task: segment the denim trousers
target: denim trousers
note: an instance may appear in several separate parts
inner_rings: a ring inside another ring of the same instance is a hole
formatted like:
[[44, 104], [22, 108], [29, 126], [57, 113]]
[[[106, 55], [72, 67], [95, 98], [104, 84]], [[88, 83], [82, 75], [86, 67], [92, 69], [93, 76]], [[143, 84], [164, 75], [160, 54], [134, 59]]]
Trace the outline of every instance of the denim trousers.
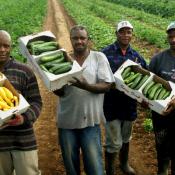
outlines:
[[67, 175], [80, 175], [80, 150], [81, 148], [82, 153], [84, 168], [85, 171], [87, 175], [104, 175], [104, 171], [102, 157], [102, 156], [101, 133], [99, 124], [92, 127], [88, 127], [81, 129], [63, 129], [59, 128], [59, 141], [61, 148], [63, 160]]
[[105, 151], [111, 153], [119, 153], [119, 152], [121, 148], [123, 143], [127, 143], [131, 140], [132, 130], [133, 122], [131, 121], [124, 121], [116, 119], [112, 121], [108, 121], [105, 126], [106, 134], [106, 140], [105, 147]]

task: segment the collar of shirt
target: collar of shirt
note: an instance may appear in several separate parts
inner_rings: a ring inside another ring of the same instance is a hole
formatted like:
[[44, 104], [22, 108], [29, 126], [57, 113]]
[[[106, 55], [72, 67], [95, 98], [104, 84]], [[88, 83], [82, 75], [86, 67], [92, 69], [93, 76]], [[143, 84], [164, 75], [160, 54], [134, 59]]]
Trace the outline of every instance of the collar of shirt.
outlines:
[[124, 54], [118, 42], [117, 40], [114, 44], [114, 51], [115, 49], [116, 53], [120, 53], [119, 52], [124, 56], [128, 53], [134, 54], [133, 53], [133, 51], [130, 45], [127, 46], [129, 47], [125, 50]]

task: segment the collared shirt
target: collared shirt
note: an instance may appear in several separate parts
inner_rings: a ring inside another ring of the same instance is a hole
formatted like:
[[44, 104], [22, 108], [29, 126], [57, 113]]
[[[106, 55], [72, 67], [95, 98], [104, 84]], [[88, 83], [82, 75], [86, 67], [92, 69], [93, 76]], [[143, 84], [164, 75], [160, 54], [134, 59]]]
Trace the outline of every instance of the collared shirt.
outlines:
[[[90, 92], [70, 85], [69, 87], [68, 85], [64, 87], [64, 91], [65, 95], [61, 97], [60, 98], [59, 108], [58, 113], [58, 126], [59, 128], [70, 129], [77, 129], [84, 128], [90, 126], [95, 126], [95, 125], [100, 123], [100, 121], [104, 119], [103, 108], [103, 102], [104, 94], [102, 93], [99, 94]], [[82, 66], [83, 70], [83, 76], [89, 84], [95, 84], [101, 82], [110, 82], [108, 83], [114, 82], [114, 78], [108, 61], [104, 54], [99, 52], [94, 51], [90, 51], [89, 55], [84, 62]]]
[[[111, 89], [109, 92], [105, 93], [104, 104], [104, 113], [107, 120], [108, 121], [110, 121], [116, 119], [132, 121], [136, 119], [137, 115], [136, 110], [136, 100], [132, 99], [120, 91], [115, 89]], [[117, 41], [116, 42], [108, 46], [101, 51], [107, 56], [109, 62], [113, 73], [115, 73], [120, 66], [128, 59], [129, 59], [137, 63], [141, 64], [142, 67], [146, 68], [146, 63], [143, 57], [140, 56], [139, 53], [132, 49], [130, 45], [128, 47], [126, 51], [127, 52], [122, 52], [122, 51]]]
[[36, 149], [36, 141], [33, 129], [33, 123], [35, 122], [39, 115], [41, 110], [42, 103], [40, 94], [36, 78], [34, 74], [30, 68], [24, 64], [18, 62], [13, 59], [10, 59], [6, 64], [3, 71], [2, 72], [8, 79], [17, 91], [23, 95], [23, 96], [27, 101], [30, 105], [29, 109], [24, 113], [22, 114], [24, 117], [24, 124], [19, 126], [15, 126], [7, 127], [4, 129], [0, 130], [0, 151], [17, 150], [32, 150]]

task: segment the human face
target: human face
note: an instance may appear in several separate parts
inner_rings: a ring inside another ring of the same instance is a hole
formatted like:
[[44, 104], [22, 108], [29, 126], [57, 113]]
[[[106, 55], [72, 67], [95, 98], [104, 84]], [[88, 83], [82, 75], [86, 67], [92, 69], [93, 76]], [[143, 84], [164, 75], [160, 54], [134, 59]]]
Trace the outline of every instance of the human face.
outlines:
[[122, 28], [116, 33], [117, 37], [117, 39], [120, 45], [125, 47], [128, 46], [132, 38], [132, 34], [133, 32], [131, 28], [123, 27], [125, 28]]
[[10, 57], [11, 43], [7, 35], [3, 34], [5, 33], [0, 33], [0, 63], [5, 63], [9, 58]]
[[175, 29], [172, 30], [171, 30], [167, 33], [168, 35], [167, 34], [168, 41], [170, 45], [170, 48], [175, 51]]
[[75, 52], [82, 52], [86, 51], [86, 50], [88, 46], [88, 39], [87, 32], [84, 30], [76, 30], [72, 31], [72, 32], [70, 37], [73, 48]]

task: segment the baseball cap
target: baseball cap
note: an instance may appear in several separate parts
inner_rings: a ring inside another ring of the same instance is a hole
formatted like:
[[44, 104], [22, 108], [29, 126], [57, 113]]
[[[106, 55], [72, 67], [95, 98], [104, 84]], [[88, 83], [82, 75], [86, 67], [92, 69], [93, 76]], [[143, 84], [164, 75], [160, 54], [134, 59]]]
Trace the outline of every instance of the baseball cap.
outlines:
[[174, 21], [172, 22], [168, 25], [166, 32], [167, 31], [168, 33], [169, 30], [174, 29], [175, 29], [175, 21]]
[[118, 23], [117, 26], [116, 30], [117, 32], [122, 28], [127, 27], [133, 29], [133, 27], [129, 21], [122, 21]]

